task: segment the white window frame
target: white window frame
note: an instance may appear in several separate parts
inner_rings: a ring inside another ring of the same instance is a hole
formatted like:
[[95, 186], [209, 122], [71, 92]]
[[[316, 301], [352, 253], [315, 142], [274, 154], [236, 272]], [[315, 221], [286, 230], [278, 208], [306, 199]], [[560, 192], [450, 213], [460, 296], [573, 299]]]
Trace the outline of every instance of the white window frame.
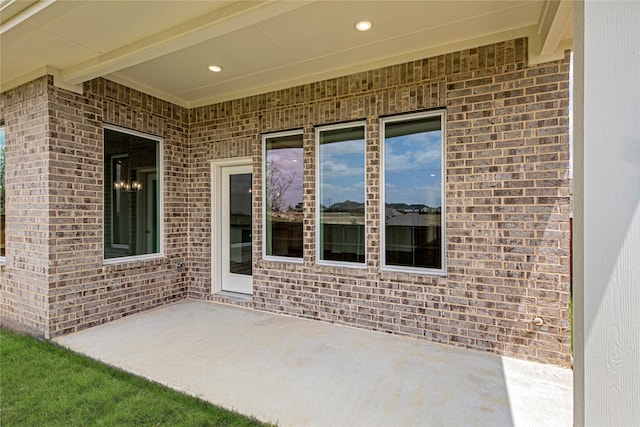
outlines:
[[[157, 166], [159, 209], [158, 233], [159, 249], [157, 253], [138, 255], [110, 258], [104, 258], [105, 245], [103, 240], [102, 248], [103, 260], [103, 265], [108, 265], [126, 263], [138, 261], [152, 260], [164, 258], [164, 225], [164, 174], [163, 147], [164, 143], [163, 138], [153, 135], [121, 127], [109, 124], [103, 124], [103, 157], [104, 155], [106, 142], [104, 136], [104, 130], [110, 130], [156, 141], [158, 145], [157, 147], [158, 151]], [[104, 216], [104, 187], [103, 190], [103, 215], [102, 222], [103, 230], [105, 225]]]
[[[385, 271], [418, 273], [445, 276], [447, 271], [446, 260], [446, 194], [445, 192], [446, 184], [446, 111], [443, 110], [398, 115], [380, 118], [380, 221], [380, 260], [381, 270]], [[385, 123], [399, 122], [432, 117], [440, 117], [441, 125], [441, 227], [441, 269], [391, 265], [386, 265], [386, 233], [385, 214], [386, 210], [385, 157]]]
[[[285, 131], [266, 134], [262, 135], [262, 180], [261, 184], [262, 188], [262, 222], [262, 259], [269, 261], [288, 262], [298, 264], [302, 264], [304, 261], [303, 257], [290, 257], [267, 255], [266, 246], [267, 241], [266, 236], [266, 214], [267, 208], [266, 203], [266, 160], [266, 151], [267, 153], [266, 144], [267, 139], [276, 138], [286, 136], [299, 135], [303, 135], [303, 144], [302, 148], [303, 152], [303, 164], [304, 162], [304, 133], [302, 129]], [[304, 247], [304, 228], [303, 230], [303, 249]], [[304, 164], [303, 166], [303, 182], [304, 180]], [[304, 190], [303, 192], [303, 204], [304, 202]]]
[[[342, 267], [356, 268], [365, 269], [367, 265], [368, 253], [367, 246], [366, 205], [367, 207], [366, 192], [366, 180], [367, 176], [366, 167], [367, 139], [366, 124], [366, 120], [357, 121], [321, 126], [315, 128], [315, 164], [316, 168], [315, 175], [315, 185], [316, 207], [315, 219], [316, 251], [315, 255], [316, 259], [316, 264], [320, 265]], [[323, 131], [347, 128], [357, 127], [362, 125], [364, 137], [364, 147], [363, 151], [364, 161], [364, 176], [365, 188], [364, 195], [365, 213], [364, 236], [364, 257], [365, 261], [362, 263], [341, 261], [323, 260], [321, 258], [321, 220], [321, 203], [320, 190], [321, 186], [320, 177], [320, 133]]]

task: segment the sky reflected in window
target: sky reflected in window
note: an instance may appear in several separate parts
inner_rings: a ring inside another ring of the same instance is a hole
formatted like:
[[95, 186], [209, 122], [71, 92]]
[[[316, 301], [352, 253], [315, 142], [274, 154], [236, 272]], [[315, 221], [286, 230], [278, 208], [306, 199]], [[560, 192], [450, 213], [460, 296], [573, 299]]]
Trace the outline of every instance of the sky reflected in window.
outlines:
[[[343, 140], [321, 144], [319, 148], [320, 152], [320, 182], [321, 204], [327, 208], [337, 203], [343, 203], [347, 201], [359, 203], [364, 203], [365, 165], [365, 140], [361, 139]], [[363, 135], [365, 129], [361, 128]]]
[[441, 207], [441, 182], [442, 178], [441, 155], [441, 130], [394, 137], [385, 139], [385, 151], [384, 155], [385, 167], [385, 203], [390, 204], [424, 205], [430, 207]]

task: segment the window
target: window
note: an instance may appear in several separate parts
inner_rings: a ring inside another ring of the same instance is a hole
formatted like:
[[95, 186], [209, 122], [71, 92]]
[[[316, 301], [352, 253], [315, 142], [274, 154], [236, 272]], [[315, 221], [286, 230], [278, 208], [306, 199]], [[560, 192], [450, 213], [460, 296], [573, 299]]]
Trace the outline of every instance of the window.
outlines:
[[319, 226], [318, 259], [324, 261], [359, 263], [365, 263], [365, 229], [364, 225], [365, 195], [365, 154], [364, 123], [324, 127], [317, 129], [318, 185], [318, 222]]
[[264, 155], [264, 198], [263, 202], [264, 216], [264, 256], [269, 257], [282, 257], [302, 259], [303, 253], [303, 135], [299, 132], [284, 132], [263, 137]]
[[104, 258], [108, 259], [161, 253], [161, 194], [160, 139], [136, 132], [105, 126], [104, 133], [104, 231]]
[[394, 267], [428, 269], [444, 271], [444, 248], [442, 216], [444, 206], [443, 191], [443, 112], [424, 114], [418, 114], [382, 119], [383, 163], [382, 174], [383, 178], [382, 213], [381, 217], [383, 233], [383, 266]]
[[6, 146], [5, 139], [5, 129], [0, 126], [0, 261], [4, 260], [6, 253], [5, 254], [6, 238], [5, 228], [6, 222], [5, 199], [5, 150]]

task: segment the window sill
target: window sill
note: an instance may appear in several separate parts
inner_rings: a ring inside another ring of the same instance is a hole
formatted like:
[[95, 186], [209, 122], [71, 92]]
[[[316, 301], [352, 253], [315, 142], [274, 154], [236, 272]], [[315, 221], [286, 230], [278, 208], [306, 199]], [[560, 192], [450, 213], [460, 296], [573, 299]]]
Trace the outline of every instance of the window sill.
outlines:
[[392, 273], [413, 274], [425, 276], [431, 276], [446, 277], [447, 275], [446, 269], [440, 270], [423, 268], [415, 267], [391, 266], [382, 266], [380, 269], [381, 273]]
[[322, 260], [316, 262], [316, 265], [323, 267], [339, 267], [343, 268], [362, 269], [366, 269], [367, 265], [364, 263], [342, 262], [338, 261], [328, 261]]
[[277, 262], [284, 263], [303, 264], [304, 262], [305, 261], [301, 258], [286, 257], [270, 256], [263, 256], [262, 260], [266, 262]]
[[144, 255], [124, 257], [112, 258], [103, 260], [103, 266], [109, 270], [123, 268], [133, 268], [141, 266], [159, 265], [166, 260], [165, 254], [147, 254], [149, 255]]
[[122, 257], [104, 259], [103, 262], [104, 265], [119, 264], [134, 262], [141, 261], [146, 261], [160, 259], [164, 259], [164, 254], [160, 253], [156, 254], [150, 254], [134, 256]]

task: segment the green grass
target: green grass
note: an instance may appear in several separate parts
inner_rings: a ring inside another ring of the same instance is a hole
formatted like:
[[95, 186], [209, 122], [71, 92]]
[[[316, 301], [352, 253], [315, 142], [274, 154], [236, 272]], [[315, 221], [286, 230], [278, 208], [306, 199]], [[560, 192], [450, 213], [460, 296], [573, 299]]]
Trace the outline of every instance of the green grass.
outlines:
[[574, 323], [573, 302], [573, 295], [570, 300], [570, 324], [571, 334], [570, 338], [571, 346], [571, 351], [573, 355], [574, 349]]
[[262, 424], [256, 420], [212, 406], [205, 402], [185, 395], [76, 354], [52, 343], [16, 334], [5, 329], [0, 329], [0, 423], [3, 427], [16, 426], [258, 426]]

